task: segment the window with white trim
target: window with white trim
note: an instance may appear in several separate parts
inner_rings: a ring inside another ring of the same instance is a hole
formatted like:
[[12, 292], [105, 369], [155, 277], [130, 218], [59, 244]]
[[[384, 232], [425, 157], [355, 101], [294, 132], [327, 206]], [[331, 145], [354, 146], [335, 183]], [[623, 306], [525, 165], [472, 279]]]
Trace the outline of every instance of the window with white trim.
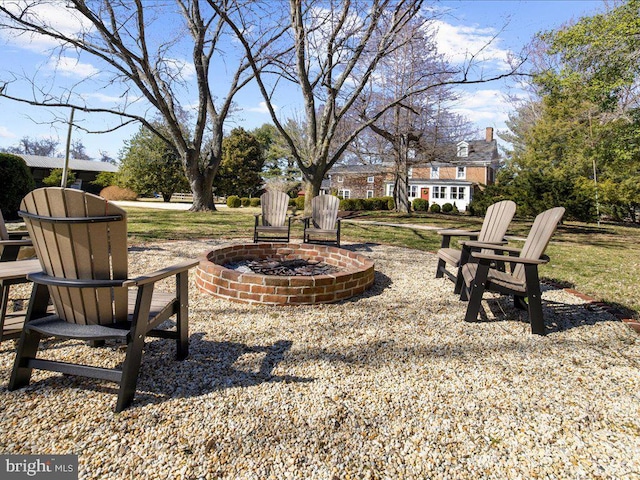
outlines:
[[338, 196], [343, 198], [344, 199], [349, 199], [350, 197], [350, 190], [346, 189], [341, 189], [339, 190], [338, 191]]
[[430, 178], [433, 179], [439, 179], [439, 167], [436, 166], [432, 166], [431, 169]]
[[468, 143], [464, 142], [460, 142], [457, 146], [457, 156], [460, 157], [468, 157], [469, 148]]
[[374, 176], [368, 176], [367, 179], [367, 183], [374, 183]]
[[432, 198], [437, 199], [445, 199], [446, 197], [446, 187], [438, 186], [433, 186], [431, 192], [432, 194]]
[[466, 179], [466, 167], [462, 166], [458, 166], [456, 170], [456, 178], [459, 179]]
[[409, 197], [412, 198], [418, 197], [419, 194], [418, 187], [417, 185], [410, 185], [409, 188]]
[[342, 181], [343, 183], [344, 177], [341, 175], [337, 175], [336, 177], [336, 181], [341, 183]]
[[465, 196], [465, 187], [457, 187], [453, 186], [455, 187], [451, 187], [451, 194], [450, 192], [451, 197], [449, 198], [456, 200], [464, 200]]
[[413, 167], [409, 167], [408, 170], [408, 178], [412, 178], [413, 174]]
[[386, 189], [386, 195], [389, 196], [393, 196], [394, 192], [394, 185], [392, 184], [387, 184]]
[[373, 190], [367, 190], [366, 193], [366, 198], [373, 198], [374, 194]]

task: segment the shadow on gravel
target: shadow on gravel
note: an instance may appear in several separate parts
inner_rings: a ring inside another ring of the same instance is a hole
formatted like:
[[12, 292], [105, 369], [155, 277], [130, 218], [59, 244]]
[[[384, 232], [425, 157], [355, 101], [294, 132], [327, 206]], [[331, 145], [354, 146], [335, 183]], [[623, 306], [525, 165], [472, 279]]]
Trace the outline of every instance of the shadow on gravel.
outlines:
[[[200, 396], [215, 391], [232, 388], [242, 388], [256, 386], [264, 383], [279, 382], [291, 383], [314, 382], [315, 378], [304, 378], [287, 375], [274, 375], [273, 371], [283, 360], [293, 343], [289, 340], [281, 340], [269, 345], [249, 345], [233, 342], [217, 342], [204, 339], [205, 333], [197, 332], [190, 336], [190, 355], [183, 361], [175, 361], [175, 341], [164, 339], [156, 339], [148, 342], [145, 348], [133, 405], [127, 411], [150, 404], [158, 404], [174, 398], [184, 398]], [[55, 396], [55, 390], [65, 388], [89, 389], [113, 395], [111, 408], [115, 405], [118, 389], [117, 384], [76, 376], [55, 375], [33, 382], [26, 388], [30, 390], [49, 389]], [[105, 358], [111, 358], [118, 346], [113, 343], [108, 343], [104, 348], [111, 350]]]

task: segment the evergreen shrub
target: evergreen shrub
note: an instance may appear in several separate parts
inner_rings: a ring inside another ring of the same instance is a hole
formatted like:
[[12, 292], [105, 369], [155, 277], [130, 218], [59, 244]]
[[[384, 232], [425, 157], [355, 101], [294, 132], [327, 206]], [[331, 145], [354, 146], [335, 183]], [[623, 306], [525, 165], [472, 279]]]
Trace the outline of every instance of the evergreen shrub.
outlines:
[[417, 198], [413, 200], [412, 205], [414, 211], [419, 212], [426, 212], [428, 208], [428, 204], [427, 200], [421, 198]]
[[242, 203], [240, 197], [234, 195], [227, 197], [227, 206], [230, 208], [237, 208], [241, 207]]
[[35, 184], [30, 169], [22, 158], [16, 155], [5, 153], [0, 153], [0, 178], [2, 178], [2, 187], [0, 190], [0, 207], [6, 219], [17, 219], [20, 202], [24, 196], [35, 188]]

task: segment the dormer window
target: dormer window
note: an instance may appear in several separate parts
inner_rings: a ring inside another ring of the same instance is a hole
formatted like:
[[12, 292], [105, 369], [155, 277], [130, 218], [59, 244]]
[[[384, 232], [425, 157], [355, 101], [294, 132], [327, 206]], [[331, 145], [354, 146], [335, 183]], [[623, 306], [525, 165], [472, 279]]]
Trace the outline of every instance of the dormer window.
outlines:
[[469, 146], [467, 142], [459, 142], [457, 145], [457, 157], [468, 157], [469, 150]]

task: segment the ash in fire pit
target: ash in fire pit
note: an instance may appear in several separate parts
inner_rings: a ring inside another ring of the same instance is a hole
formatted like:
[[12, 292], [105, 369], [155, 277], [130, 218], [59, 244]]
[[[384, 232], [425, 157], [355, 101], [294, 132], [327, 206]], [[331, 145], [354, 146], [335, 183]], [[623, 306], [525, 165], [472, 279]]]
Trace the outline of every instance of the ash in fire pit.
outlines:
[[338, 268], [327, 264], [323, 262], [319, 262], [303, 259], [282, 260], [272, 259], [265, 259], [263, 260], [244, 260], [235, 263], [225, 264], [224, 267], [244, 273], [255, 273], [265, 275], [288, 276], [305, 276], [324, 275], [339, 272]]

